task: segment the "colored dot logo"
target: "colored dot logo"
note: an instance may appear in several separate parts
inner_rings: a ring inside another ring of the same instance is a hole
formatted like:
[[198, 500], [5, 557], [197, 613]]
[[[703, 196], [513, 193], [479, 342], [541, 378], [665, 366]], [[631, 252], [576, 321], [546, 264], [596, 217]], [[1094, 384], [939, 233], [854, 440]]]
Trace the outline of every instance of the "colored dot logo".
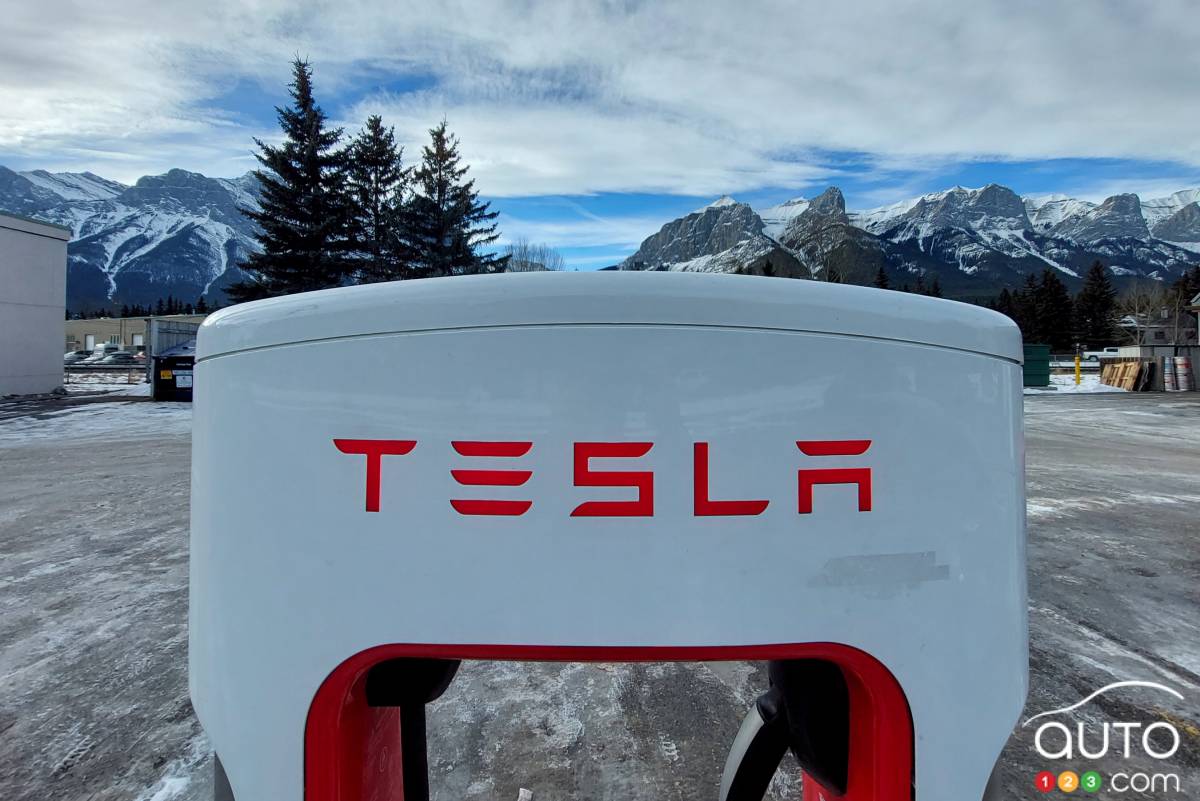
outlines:
[[1041, 771], [1035, 777], [1035, 788], [1042, 793], [1048, 793], [1056, 789], [1066, 793], [1073, 793], [1077, 790], [1081, 789], [1089, 793], [1099, 792], [1103, 785], [1103, 779], [1100, 773], [1096, 771], [1087, 771], [1081, 776], [1072, 771], [1064, 771], [1057, 775], [1049, 771]]
[[1072, 771], [1065, 771], [1059, 774], [1057, 785], [1062, 792], [1072, 793], [1079, 788], [1079, 775]]

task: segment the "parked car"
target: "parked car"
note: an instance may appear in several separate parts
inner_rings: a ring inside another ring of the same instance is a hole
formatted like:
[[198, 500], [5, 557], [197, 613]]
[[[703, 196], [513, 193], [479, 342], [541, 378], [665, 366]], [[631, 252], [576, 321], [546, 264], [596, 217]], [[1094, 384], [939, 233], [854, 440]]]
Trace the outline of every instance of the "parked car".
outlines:
[[72, 364], [80, 362], [92, 355], [92, 352], [85, 350], [78, 350], [64, 354], [64, 364]]
[[103, 358], [99, 363], [105, 365], [135, 365], [139, 364], [133, 353], [125, 351], [117, 351]]
[[1102, 358], [1115, 358], [1118, 354], [1118, 347], [1106, 347], [1102, 350], [1096, 351], [1085, 351], [1083, 355], [1083, 359], [1089, 361], [1098, 361]]
[[81, 361], [81, 363], [92, 364], [98, 363], [108, 356], [121, 351], [120, 345], [115, 343], [105, 343], [97, 346], [91, 355]]

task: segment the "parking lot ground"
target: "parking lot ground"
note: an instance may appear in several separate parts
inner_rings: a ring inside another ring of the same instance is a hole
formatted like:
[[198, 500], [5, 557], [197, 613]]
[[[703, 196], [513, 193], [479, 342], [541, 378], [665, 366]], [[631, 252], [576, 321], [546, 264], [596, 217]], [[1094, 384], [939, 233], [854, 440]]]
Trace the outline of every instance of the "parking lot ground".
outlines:
[[[0, 405], [0, 798], [9, 801], [207, 800], [212, 793], [208, 747], [188, 702], [186, 678], [187, 534], [190, 406], [101, 397]], [[1182, 735], [1181, 748], [1171, 760], [1122, 759], [1116, 746], [1102, 760], [1049, 762], [1034, 753], [1032, 728], [1018, 728], [1003, 755], [999, 775], [1003, 799], [1040, 799], [1032, 780], [1039, 770], [1176, 772], [1184, 788], [1177, 798], [1200, 798], [1200, 395], [1052, 395], [1026, 396], [1031, 654], [1030, 715], [1072, 704], [1113, 681], [1142, 680], [1166, 684], [1185, 696], [1183, 702], [1146, 689], [1118, 691], [1080, 709], [1076, 719], [1092, 725], [1108, 720], [1171, 721]], [[765, 680], [761, 666], [745, 664], [577, 665], [467, 664], [447, 695], [430, 709], [430, 760], [436, 799], [516, 799], [519, 787], [530, 788], [534, 799], [712, 799], [736, 725]], [[797, 798], [795, 769], [780, 774], [771, 797]], [[963, 709], [963, 737], [971, 736], [970, 709]]]

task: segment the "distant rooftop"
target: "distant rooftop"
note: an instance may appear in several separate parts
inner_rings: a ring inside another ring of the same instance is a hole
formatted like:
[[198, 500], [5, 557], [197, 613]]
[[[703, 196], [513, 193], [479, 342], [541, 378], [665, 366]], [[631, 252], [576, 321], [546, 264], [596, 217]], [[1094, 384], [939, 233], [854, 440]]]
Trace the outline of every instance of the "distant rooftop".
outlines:
[[[19, 215], [4, 211], [0, 211], [0, 227], [53, 237], [65, 240], [69, 240], [73, 232], [71, 228], [61, 225]], [[30, 230], [30, 226], [39, 226], [65, 234], [65, 236], [60, 236], [50, 231], [44, 231]]]

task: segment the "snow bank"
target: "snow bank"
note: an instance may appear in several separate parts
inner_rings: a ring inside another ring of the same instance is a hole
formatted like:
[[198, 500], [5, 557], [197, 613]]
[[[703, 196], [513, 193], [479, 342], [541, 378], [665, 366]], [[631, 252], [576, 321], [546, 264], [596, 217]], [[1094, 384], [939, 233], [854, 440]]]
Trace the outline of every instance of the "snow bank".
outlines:
[[1050, 375], [1050, 387], [1040, 388], [1026, 387], [1024, 393], [1028, 395], [1035, 395], [1051, 393], [1060, 394], [1100, 393], [1125, 392], [1127, 390], [1101, 384], [1099, 374], [1083, 374], [1081, 383], [1077, 386], [1073, 374], [1067, 375]]
[[135, 375], [135, 383], [131, 383], [123, 377], [117, 378], [110, 374], [72, 375], [70, 381], [62, 386], [69, 395], [81, 395], [103, 393], [110, 393], [120, 395], [149, 395], [149, 384], [142, 380], [142, 375]]

